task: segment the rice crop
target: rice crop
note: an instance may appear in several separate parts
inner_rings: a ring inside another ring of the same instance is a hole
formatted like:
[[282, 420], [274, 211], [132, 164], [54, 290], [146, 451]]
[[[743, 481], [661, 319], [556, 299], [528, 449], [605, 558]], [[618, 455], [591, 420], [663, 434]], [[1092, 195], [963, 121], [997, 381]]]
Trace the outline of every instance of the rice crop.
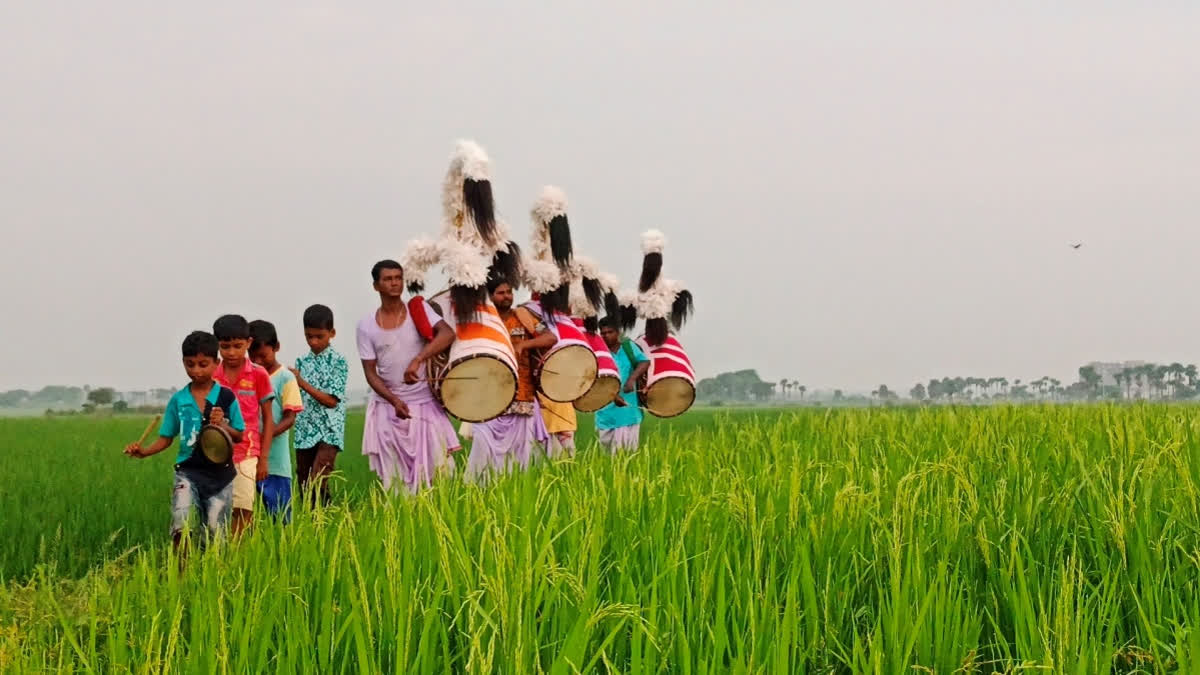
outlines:
[[[65, 517], [59, 544], [42, 543], [38, 552], [5, 552], [7, 582], [0, 586], [0, 671], [187, 672], [809, 673], [1200, 672], [1200, 449], [1194, 411], [1187, 406], [1110, 406], [820, 410], [732, 415], [700, 412], [650, 429], [640, 453], [613, 458], [587, 448], [575, 460], [543, 465], [480, 488], [449, 479], [417, 498], [382, 495], [348, 453], [343, 498], [330, 508], [301, 512], [290, 526], [258, 526], [247, 539], [194, 555], [181, 572], [164, 539], [169, 462], [116, 465], [98, 456], [91, 470], [79, 471], [91, 438], [137, 430], [142, 421], [93, 422], [129, 428], [92, 431], [83, 421], [0, 421], [2, 447], [28, 433], [17, 476], [0, 478], [5, 533], [18, 519]], [[29, 482], [40, 486], [41, 501], [70, 503], [69, 507], [31, 504], [33, 517], [11, 509], [10, 486], [27, 493]], [[113, 542], [110, 510], [154, 515]], [[62, 548], [89, 548], [75, 558]]]

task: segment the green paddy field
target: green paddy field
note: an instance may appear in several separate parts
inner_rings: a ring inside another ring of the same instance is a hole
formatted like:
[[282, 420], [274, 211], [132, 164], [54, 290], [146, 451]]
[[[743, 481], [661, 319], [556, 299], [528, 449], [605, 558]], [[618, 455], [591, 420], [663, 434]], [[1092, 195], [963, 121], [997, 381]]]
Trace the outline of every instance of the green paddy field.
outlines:
[[299, 512], [290, 527], [260, 524], [246, 540], [210, 549], [180, 572], [168, 542], [171, 453], [138, 462], [120, 454], [148, 422], [145, 418], [0, 419], [0, 671], [139, 673], [444, 673], [787, 673], [1200, 672], [1200, 411], [1184, 405], [1092, 406], [693, 412], [676, 420], [649, 423], [640, 453], [612, 458], [595, 450], [585, 432], [577, 459], [537, 467], [482, 489], [449, 479], [417, 498], [383, 496], [357, 447], [363, 417], [352, 415], [331, 509]]

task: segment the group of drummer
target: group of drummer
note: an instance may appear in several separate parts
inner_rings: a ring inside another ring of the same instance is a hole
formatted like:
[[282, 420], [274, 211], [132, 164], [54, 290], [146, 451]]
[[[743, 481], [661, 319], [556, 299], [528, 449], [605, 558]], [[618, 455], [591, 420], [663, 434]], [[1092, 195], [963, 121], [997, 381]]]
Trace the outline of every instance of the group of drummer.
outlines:
[[[462, 447], [450, 417], [460, 419], [463, 436], [473, 439], [464, 478], [478, 483], [495, 474], [526, 467], [538, 458], [571, 455], [575, 452], [576, 412], [595, 412], [599, 440], [611, 452], [637, 448], [643, 409], [664, 418], [684, 412], [694, 400], [695, 372], [670, 328], [678, 329], [692, 311], [692, 295], [679, 283], [661, 277], [664, 236], [655, 230], [642, 235], [643, 268], [636, 293], [620, 295], [616, 278], [601, 272], [591, 261], [574, 253], [563, 191], [546, 186], [532, 207], [533, 235], [527, 256], [510, 237], [507, 225], [495, 217], [488, 157], [476, 143], [459, 141], [443, 184], [443, 226], [439, 239], [411, 241], [400, 261], [382, 260], [370, 272], [381, 306], [357, 324], [357, 345], [371, 392], [362, 448], [385, 487], [417, 492], [454, 465], [449, 455]], [[422, 295], [427, 270], [440, 264], [450, 287], [425, 299]], [[644, 334], [635, 341], [623, 337], [641, 318], [645, 321]], [[523, 287], [531, 292], [530, 300], [518, 306], [514, 297]]]

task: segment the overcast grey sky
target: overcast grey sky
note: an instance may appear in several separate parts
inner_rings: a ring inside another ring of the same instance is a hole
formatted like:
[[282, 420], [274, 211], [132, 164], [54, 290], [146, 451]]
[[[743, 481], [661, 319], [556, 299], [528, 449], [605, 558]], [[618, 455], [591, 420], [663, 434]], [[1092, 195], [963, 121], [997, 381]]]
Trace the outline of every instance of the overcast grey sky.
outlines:
[[1200, 360], [1200, 320], [1194, 310], [1200, 173], [1200, 16], [1195, 2], [703, 2], [507, 2], [10, 2], [0, 5], [0, 257], [0, 388], [86, 383], [126, 388], [183, 384], [177, 349], [182, 336], [228, 311], [277, 322], [288, 362], [302, 345], [300, 313], [314, 301], [333, 306], [341, 330], [335, 346], [354, 360], [353, 325], [375, 302], [367, 271], [375, 259], [398, 256], [408, 238], [438, 229], [440, 179], [455, 138], [475, 138], [492, 154], [499, 209], [526, 242], [529, 204], [546, 182], [566, 189], [577, 247], [629, 283], [639, 269], [638, 233], [653, 226], [667, 232], [666, 274], [691, 285], [699, 312], [682, 336], [702, 374], [744, 366], [818, 387], [900, 387], [941, 375], [1073, 376], [1075, 367], [1090, 359]]

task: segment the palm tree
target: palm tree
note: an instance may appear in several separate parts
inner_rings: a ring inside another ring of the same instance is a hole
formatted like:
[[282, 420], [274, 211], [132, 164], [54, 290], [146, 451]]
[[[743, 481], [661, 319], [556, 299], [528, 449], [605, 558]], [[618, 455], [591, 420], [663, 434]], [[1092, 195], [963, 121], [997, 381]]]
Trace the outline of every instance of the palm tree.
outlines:
[[797, 387], [798, 393], [799, 391], [801, 401], [803, 402], [806, 391], [807, 393], [807, 388], [804, 384]]
[[781, 393], [781, 397], [786, 398], [786, 394], [788, 385], [788, 379], [781, 379], [778, 384], [779, 389]]

